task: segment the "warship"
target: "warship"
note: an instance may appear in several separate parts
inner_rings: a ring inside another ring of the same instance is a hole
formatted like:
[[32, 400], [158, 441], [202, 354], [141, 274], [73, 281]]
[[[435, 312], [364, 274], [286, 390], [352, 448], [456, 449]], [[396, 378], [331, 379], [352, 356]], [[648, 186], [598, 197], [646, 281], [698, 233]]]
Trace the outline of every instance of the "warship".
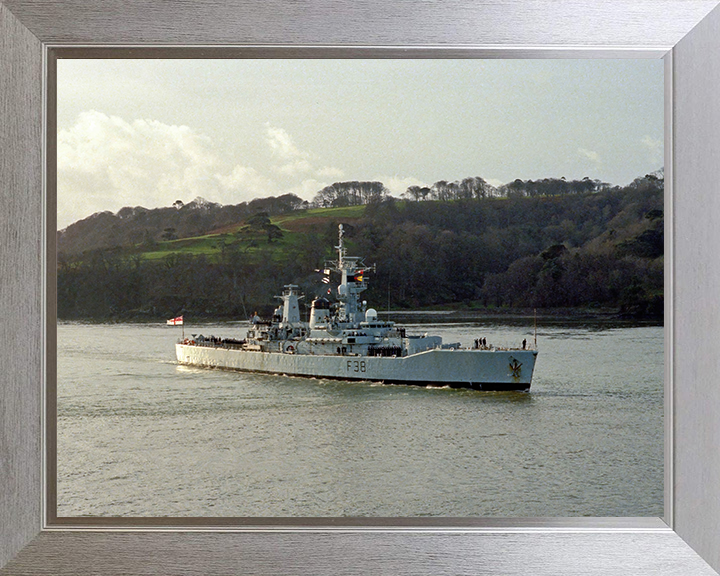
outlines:
[[362, 258], [347, 255], [343, 237], [343, 227], [340, 223], [336, 260], [325, 262], [323, 282], [329, 283], [331, 274], [339, 272], [340, 282], [336, 290], [334, 304], [324, 297], [316, 297], [311, 303], [308, 322], [301, 320], [300, 302], [304, 297], [295, 284], [285, 285], [280, 299], [281, 303], [270, 319], [262, 319], [255, 314], [244, 339], [197, 335], [177, 341], [176, 355], [179, 364], [324, 379], [357, 380], [397, 384], [466, 388], [497, 391], [529, 391], [538, 351], [536, 345], [529, 348], [524, 340], [522, 348], [501, 348], [486, 344], [486, 339], [475, 339], [473, 347], [464, 347], [459, 343], [443, 343], [442, 338], [425, 333], [414, 334], [392, 321], [379, 319], [377, 311], [360, 299], [360, 294], [368, 288], [368, 272], [374, 271], [375, 266], [366, 266]]

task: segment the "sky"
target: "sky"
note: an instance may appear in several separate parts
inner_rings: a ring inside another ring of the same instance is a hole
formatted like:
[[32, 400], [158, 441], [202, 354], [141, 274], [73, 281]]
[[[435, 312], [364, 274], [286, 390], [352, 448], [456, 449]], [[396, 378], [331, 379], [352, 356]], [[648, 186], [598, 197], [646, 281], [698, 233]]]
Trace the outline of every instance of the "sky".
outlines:
[[125, 206], [159, 207], [200, 197], [223, 204], [235, 204], [255, 198], [292, 193], [309, 200], [326, 185], [345, 180], [380, 180], [398, 197], [407, 187], [478, 176], [495, 185], [519, 179], [588, 177], [621, 186], [663, 166], [663, 60], [446, 60], [228, 60], [58, 60], [57, 105], [58, 147], [58, 229], [104, 209], [114, 212]]

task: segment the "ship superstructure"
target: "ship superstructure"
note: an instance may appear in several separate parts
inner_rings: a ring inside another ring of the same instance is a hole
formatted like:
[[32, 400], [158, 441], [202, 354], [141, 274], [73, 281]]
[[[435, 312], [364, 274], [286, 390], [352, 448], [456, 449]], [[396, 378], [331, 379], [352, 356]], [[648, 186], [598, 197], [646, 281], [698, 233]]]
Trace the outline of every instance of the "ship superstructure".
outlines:
[[537, 353], [535, 348], [499, 349], [477, 340], [472, 348], [464, 348], [458, 343], [443, 343], [442, 337], [411, 333], [391, 321], [378, 319], [377, 311], [359, 297], [367, 289], [368, 275], [375, 267], [365, 265], [362, 258], [347, 255], [344, 243], [344, 229], [340, 224], [336, 260], [326, 262], [323, 272], [328, 276], [333, 273], [341, 275], [333, 303], [324, 297], [317, 297], [312, 301], [307, 323], [301, 319], [300, 302], [303, 298], [297, 285], [287, 284], [279, 298], [282, 302], [268, 321], [255, 316], [244, 339], [220, 338], [199, 336], [178, 342], [176, 346], [177, 361], [182, 364], [309, 377], [375, 381], [388, 383], [438, 386], [467, 387], [484, 390], [527, 390], [530, 386]]

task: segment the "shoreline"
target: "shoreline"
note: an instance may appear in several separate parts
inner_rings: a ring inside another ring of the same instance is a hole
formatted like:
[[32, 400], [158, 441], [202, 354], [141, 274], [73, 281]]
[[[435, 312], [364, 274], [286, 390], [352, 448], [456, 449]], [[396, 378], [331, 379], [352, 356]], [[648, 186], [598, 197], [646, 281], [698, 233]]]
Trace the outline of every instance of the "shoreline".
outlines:
[[[624, 322], [660, 326], [664, 325], [664, 316], [637, 316], [622, 314], [618, 309], [598, 308], [559, 308], [537, 309], [537, 313], [532, 308], [478, 308], [474, 307], [452, 308], [437, 307], [432, 309], [408, 310], [402, 309], [378, 310], [378, 315], [390, 318], [428, 318], [454, 320], [490, 320], [533, 321], [536, 316], [539, 323], [572, 322]], [[153, 314], [130, 313], [107, 317], [87, 317], [57, 318], [57, 323], [118, 324], [164, 324], [167, 318]], [[245, 318], [225, 316], [202, 315], [194, 316], [188, 312], [183, 312], [191, 325], [223, 323], [248, 322]]]

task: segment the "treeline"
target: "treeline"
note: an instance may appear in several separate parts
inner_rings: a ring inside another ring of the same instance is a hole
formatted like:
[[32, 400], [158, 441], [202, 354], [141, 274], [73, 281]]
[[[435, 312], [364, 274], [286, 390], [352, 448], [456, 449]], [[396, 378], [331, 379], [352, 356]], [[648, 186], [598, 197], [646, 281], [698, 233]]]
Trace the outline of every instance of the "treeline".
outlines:
[[556, 196], [516, 196], [444, 203], [409, 202], [402, 205], [389, 201], [370, 207], [363, 222], [354, 232], [361, 253], [373, 254], [378, 263], [375, 283], [367, 297], [376, 301], [387, 300], [388, 291], [393, 304], [413, 308], [455, 302], [486, 307], [538, 308], [561, 307], [597, 307], [614, 308], [627, 316], [661, 316], [663, 308], [663, 179], [651, 176], [636, 181], [628, 187]]
[[[224, 227], [236, 224], [259, 213], [273, 216], [310, 208], [342, 207], [375, 204], [390, 198], [390, 190], [380, 181], [345, 181], [334, 183], [318, 191], [311, 202], [292, 194], [257, 199], [233, 205], [223, 205], [198, 198], [186, 204], [177, 199], [170, 207], [148, 209], [140, 206], [123, 208], [115, 214], [109, 211], [99, 212], [74, 223], [57, 233], [58, 251], [66, 256], [99, 249], [105, 249], [142, 243], [149, 245], [155, 242], [193, 237], [216, 232]], [[415, 201], [447, 201], [505, 197], [510, 198], [572, 195], [615, 189], [600, 181], [588, 179], [567, 181], [563, 178], [548, 178], [537, 180], [515, 180], [497, 188], [478, 176], [451, 182], [442, 179], [429, 186], [410, 186], [402, 194], [403, 199]], [[649, 181], [662, 182], [662, 171], [635, 181], [633, 185], [642, 185]]]
[[[452, 304], [471, 307], [508, 308], [594, 307], [615, 309], [618, 313], [634, 317], [661, 316], [663, 307], [663, 179], [649, 175], [626, 187], [554, 195], [466, 198], [450, 201], [402, 201], [383, 195], [367, 202], [362, 219], [344, 224], [351, 254], [364, 256], [367, 264], [377, 264], [364, 297], [377, 308], [418, 308]], [[175, 253], [155, 262], [119, 248], [93, 251], [79, 257], [61, 259], [58, 268], [58, 314], [60, 318], [162, 318], [177, 315], [244, 318], [255, 310], [269, 312], [276, 304], [272, 297], [287, 283], [299, 284], [309, 298], [329, 289], [315, 271], [326, 258], [334, 257], [339, 219], [313, 217], [305, 230], [272, 239], [273, 256], [260, 258], [237, 243], [223, 244], [217, 257]]]
[[312, 205], [315, 207], [340, 207], [360, 205], [381, 201], [389, 196], [389, 191], [382, 182], [376, 181], [348, 181], [346, 182], [337, 182], [331, 185], [325, 187], [318, 192], [313, 199]]
[[93, 251], [78, 258], [64, 258], [58, 261], [57, 285], [58, 319], [141, 319], [156, 320], [184, 314], [193, 318], [212, 318], [245, 319], [256, 310], [269, 315], [278, 304], [272, 297], [282, 292], [282, 286], [290, 282], [299, 283], [311, 294], [313, 282], [320, 277], [313, 271], [331, 252], [324, 233], [312, 233], [299, 237], [295, 243], [276, 253], [277, 259], [260, 257], [242, 248], [239, 242], [224, 244], [217, 257], [187, 253], [172, 253], [159, 260], [149, 260], [120, 248]]
[[500, 191], [480, 177], [469, 177], [458, 181], [450, 182], [443, 180], [436, 182], [431, 186], [411, 186], [402, 194], [403, 198], [419, 201], [436, 200], [442, 201], [477, 198], [484, 198], [501, 195]]
[[[564, 178], [547, 178], [533, 181], [517, 179], [509, 183], [496, 187], [490, 184], [480, 177], [476, 176], [454, 181], [439, 180], [430, 186], [411, 185], [401, 195], [403, 199], [418, 201], [445, 201], [475, 199], [495, 197], [519, 197], [553, 196], [594, 192], [611, 188], [609, 184], [586, 177], [581, 180], [568, 181]], [[313, 199], [311, 207], [333, 207], [359, 205], [379, 202], [389, 197], [390, 192], [381, 181], [349, 181], [335, 183], [320, 190]]]
[[310, 204], [292, 193], [280, 196], [256, 199], [234, 205], [223, 205], [198, 198], [186, 204], [179, 200], [175, 201], [172, 206], [152, 209], [141, 207], [125, 207], [115, 214], [109, 211], [96, 213], [67, 227], [57, 233], [58, 252], [66, 256], [81, 254], [82, 252], [128, 246], [140, 243], [151, 245], [158, 241], [199, 236], [245, 220], [259, 213], [264, 213], [271, 216], [308, 208]]

